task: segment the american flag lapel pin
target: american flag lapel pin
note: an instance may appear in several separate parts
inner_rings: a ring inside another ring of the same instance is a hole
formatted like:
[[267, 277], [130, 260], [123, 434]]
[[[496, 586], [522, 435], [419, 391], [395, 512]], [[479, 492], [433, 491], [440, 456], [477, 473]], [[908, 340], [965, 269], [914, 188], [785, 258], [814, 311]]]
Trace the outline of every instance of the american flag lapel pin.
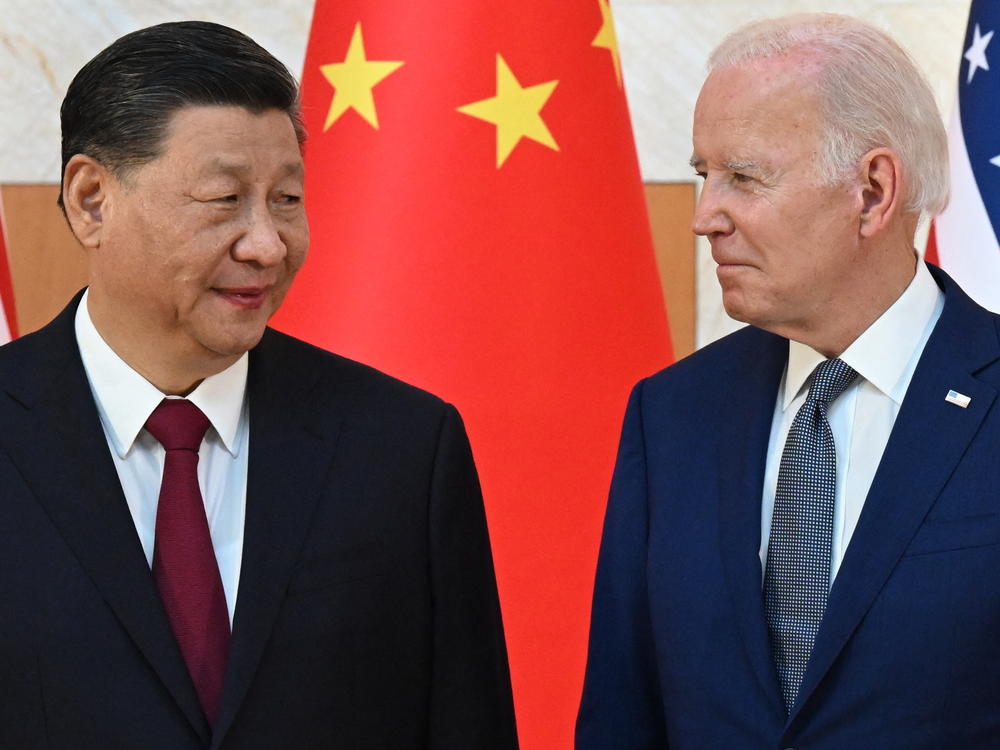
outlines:
[[949, 390], [946, 396], [945, 400], [950, 403], [960, 407], [961, 408], [967, 408], [971, 402], [971, 397], [964, 394], [959, 393], [954, 390]]

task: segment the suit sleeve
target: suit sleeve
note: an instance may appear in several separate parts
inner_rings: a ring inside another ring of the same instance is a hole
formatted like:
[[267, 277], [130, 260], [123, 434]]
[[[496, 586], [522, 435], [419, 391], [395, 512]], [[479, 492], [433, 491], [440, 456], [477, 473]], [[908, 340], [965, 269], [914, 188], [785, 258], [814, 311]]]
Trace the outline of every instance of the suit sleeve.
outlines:
[[518, 747], [506, 649], [481, 491], [468, 439], [458, 412], [449, 405], [440, 433], [432, 481], [429, 522], [433, 619], [433, 647], [428, 746], [429, 750], [509, 750]]
[[656, 671], [656, 661], [648, 605], [646, 567], [648, 535], [648, 512], [645, 446], [642, 418], [642, 386], [642, 382], [633, 390], [627, 409], [609, 498], [600, 550], [593, 601], [589, 647], [584, 687], [576, 728], [576, 750], [665, 750], [667, 743]]

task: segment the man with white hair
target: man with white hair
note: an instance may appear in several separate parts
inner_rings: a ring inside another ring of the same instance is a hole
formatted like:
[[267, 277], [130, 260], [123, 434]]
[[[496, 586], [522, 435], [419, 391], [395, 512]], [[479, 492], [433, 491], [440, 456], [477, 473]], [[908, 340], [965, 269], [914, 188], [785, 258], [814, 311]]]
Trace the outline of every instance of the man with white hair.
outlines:
[[704, 180], [693, 228], [709, 239], [728, 314], [751, 325], [636, 385], [628, 407], [605, 524], [596, 584], [586, 680], [577, 727], [578, 750], [759, 748], [921, 750], [1000, 747], [1000, 459], [1000, 416], [993, 407], [1000, 384], [1000, 318], [975, 305], [947, 275], [920, 262], [913, 245], [919, 218], [940, 212], [947, 198], [946, 137], [930, 89], [908, 55], [884, 33], [847, 16], [811, 14], [757, 22], [736, 31], [714, 51], [694, 115], [692, 166]]

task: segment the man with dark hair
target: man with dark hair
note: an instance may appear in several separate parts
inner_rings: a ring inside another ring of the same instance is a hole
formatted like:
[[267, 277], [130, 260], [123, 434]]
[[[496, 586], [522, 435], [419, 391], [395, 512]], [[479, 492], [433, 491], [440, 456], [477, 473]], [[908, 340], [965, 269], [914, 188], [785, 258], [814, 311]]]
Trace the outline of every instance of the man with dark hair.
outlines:
[[0, 349], [0, 570], [0, 747], [171, 750], [190, 748], [515, 748], [517, 744], [504, 642], [481, 494], [464, 428], [454, 407], [389, 377], [266, 328], [307, 254], [298, 88], [286, 68], [251, 40], [235, 30], [208, 23], [170, 23], [128, 34], [92, 59], [71, 83], [63, 107], [63, 181], [60, 203], [88, 258], [88, 287], [47, 327]]

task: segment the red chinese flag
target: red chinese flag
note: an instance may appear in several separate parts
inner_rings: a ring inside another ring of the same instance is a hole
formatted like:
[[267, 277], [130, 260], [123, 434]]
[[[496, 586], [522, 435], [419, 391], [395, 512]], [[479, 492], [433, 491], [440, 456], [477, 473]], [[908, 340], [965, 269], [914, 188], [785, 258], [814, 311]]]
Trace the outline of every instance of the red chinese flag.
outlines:
[[623, 88], [610, 10], [606, 1], [482, 0], [318, 0], [303, 75], [308, 205], [312, 234], [311, 255], [274, 323], [279, 328], [421, 386], [457, 405], [466, 421], [484, 489], [505, 623], [522, 747], [530, 750], [568, 749], [582, 682], [594, 568], [616, 444], [628, 391], [637, 379], [669, 364], [671, 349]]
[[13, 292], [6, 249], [5, 227], [2, 206], [0, 204], [0, 344], [6, 343], [16, 336], [16, 319]]

